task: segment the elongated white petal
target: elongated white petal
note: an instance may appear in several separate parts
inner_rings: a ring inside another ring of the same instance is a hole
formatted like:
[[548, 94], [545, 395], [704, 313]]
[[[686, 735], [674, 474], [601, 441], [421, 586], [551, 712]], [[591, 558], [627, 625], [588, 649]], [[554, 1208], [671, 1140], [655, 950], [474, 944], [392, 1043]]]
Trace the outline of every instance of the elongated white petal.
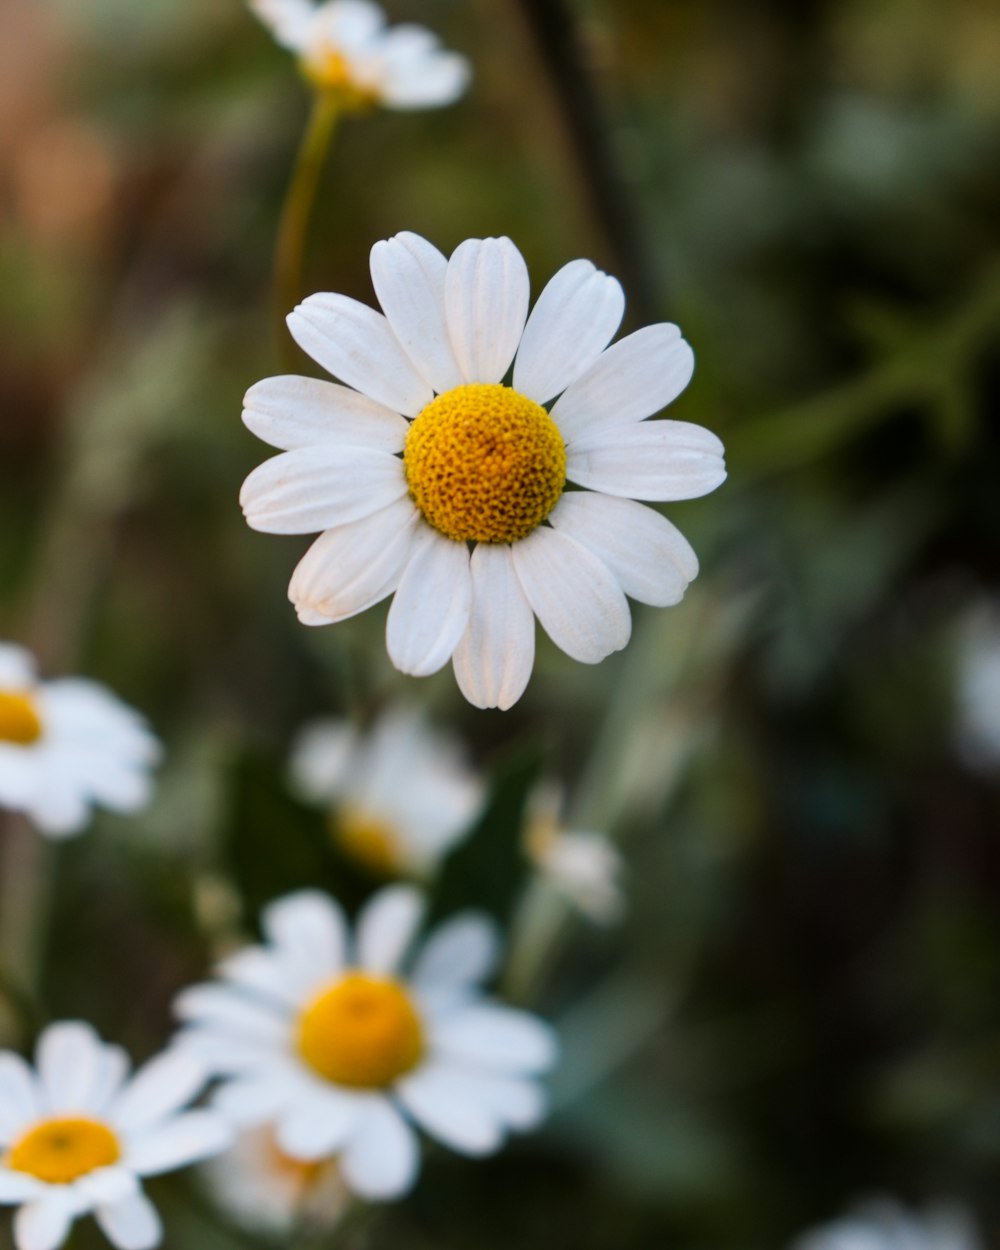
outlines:
[[68, 1234], [73, 1221], [73, 1208], [69, 1194], [61, 1191], [66, 1187], [49, 1187], [45, 1194], [21, 1207], [14, 1216], [14, 1239], [18, 1250], [57, 1250]]
[[347, 524], [370, 516], [406, 495], [407, 487], [400, 459], [377, 449], [323, 445], [284, 452], [264, 462], [246, 478], [240, 494], [240, 502], [249, 525], [260, 531], [278, 534], [305, 534]]
[[405, 1107], [428, 1133], [453, 1149], [469, 1155], [480, 1156], [494, 1153], [502, 1143], [504, 1134], [501, 1122], [491, 1109], [473, 1096], [472, 1084], [455, 1078], [454, 1069], [447, 1065], [429, 1065], [397, 1083], [397, 1092]]
[[104, 1044], [101, 1070], [92, 1095], [92, 1109], [99, 1113], [103, 1112], [117, 1095], [129, 1073], [131, 1062], [125, 1050], [119, 1046]]
[[569, 387], [553, 407], [551, 414], [568, 443], [602, 425], [621, 425], [641, 420], [658, 412], [677, 397], [690, 381], [694, 366], [694, 355], [676, 325], [662, 323], [641, 329], [609, 347], [583, 375]]
[[437, 671], [450, 660], [467, 626], [471, 607], [472, 589], [468, 550], [465, 544], [447, 539], [423, 525], [418, 532], [410, 559], [403, 572], [387, 618], [386, 641], [389, 657], [399, 670], [412, 676], [427, 676]]
[[298, 1007], [303, 987], [300, 980], [294, 976], [290, 976], [287, 962], [275, 956], [273, 952], [257, 947], [250, 947], [239, 951], [223, 960], [218, 967], [219, 974], [226, 980], [285, 1007]]
[[512, 361], [524, 328], [528, 310], [530, 285], [526, 264], [518, 250], [508, 238], [490, 238], [483, 240], [468, 240], [459, 245], [449, 260], [445, 288], [447, 319], [453, 350], [466, 382], [492, 383], [501, 382]]
[[87, 1197], [87, 1201], [99, 1205], [117, 1203], [135, 1193], [139, 1187], [139, 1181], [131, 1171], [121, 1166], [109, 1166], [97, 1169], [79, 1178], [75, 1183], [76, 1189]]
[[699, 497], [717, 488], [726, 478], [722, 443], [713, 433], [695, 424], [669, 420], [658, 420], [630, 425], [599, 429], [571, 443], [567, 450], [567, 477], [572, 482], [607, 494], [652, 501], [677, 501]]
[[478, 912], [464, 912], [453, 917], [438, 927], [424, 945], [414, 966], [412, 981], [417, 990], [448, 990], [468, 988], [483, 982], [494, 970], [500, 954], [500, 940], [495, 922]]
[[112, 1107], [110, 1115], [119, 1131], [127, 1133], [134, 1132], [153, 1124], [193, 1100], [206, 1083], [205, 1067], [192, 1055], [174, 1050], [162, 1053], [145, 1064], [136, 1074]]
[[211, 1156], [226, 1148], [232, 1142], [233, 1132], [221, 1117], [211, 1111], [190, 1111], [175, 1117], [165, 1124], [146, 1131], [125, 1143], [124, 1163], [140, 1176], [158, 1175]]
[[539, 1019], [525, 1012], [494, 1004], [481, 1004], [461, 1009], [433, 1023], [432, 1035], [435, 1054], [442, 1058], [449, 1057], [472, 1066], [516, 1073], [542, 1072], [552, 1066], [557, 1054], [557, 1044], [552, 1028]]
[[[387, 78], [383, 86], [382, 103], [389, 108], [404, 110], [439, 107], [453, 103], [464, 93], [471, 76], [471, 68], [466, 58], [456, 53], [440, 51], [422, 58], [418, 63], [395, 69]], [[390, 40], [395, 32], [390, 32]]]
[[680, 602], [689, 583], [698, 573], [698, 561], [693, 549], [677, 528], [654, 510], [634, 501], [586, 491], [566, 492], [549, 517], [550, 523], [599, 557], [618, 580], [626, 594], [639, 601], [659, 606], [667, 606]]
[[294, 571], [288, 593], [302, 623], [310, 625], [329, 624], [349, 618], [379, 602], [395, 590], [412, 552], [420, 516], [410, 499], [403, 498], [359, 521], [329, 530], [316, 539]]
[[91, 1026], [80, 1021], [67, 1021], [54, 1024], [45, 1029], [39, 1040], [36, 1052], [36, 1064], [48, 1109], [57, 1112], [89, 1109], [92, 1093], [102, 1070], [102, 1043]]
[[558, 530], [541, 527], [513, 547], [514, 566], [525, 594], [540, 623], [554, 643], [574, 659], [584, 663], [597, 663], [627, 644], [632, 629], [628, 603], [618, 581], [603, 562], [579, 544]]
[[535, 653], [534, 616], [515, 572], [510, 546], [480, 543], [475, 547], [471, 559], [472, 598], [468, 625], [453, 655], [455, 678], [465, 698], [477, 707], [507, 709], [521, 697], [531, 675]]
[[100, 1206], [95, 1211], [96, 1220], [103, 1232], [118, 1250], [150, 1250], [159, 1244], [162, 1237], [162, 1226], [156, 1209], [145, 1194], [138, 1192], [116, 1203]]
[[42, 1105], [41, 1092], [35, 1075], [29, 1064], [20, 1056], [10, 1052], [2, 1052], [0, 1056], [0, 1140], [9, 1141], [25, 1125], [40, 1116]]
[[445, 278], [448, 262], [442, 253], [422, 237], [404, 231], [390, 239], [376, 243], [371, 252], [370, 265], [375, 292], [393, 331], [424, 381], [438, 393], [461, 385], [463, 378], [451, 346], [445, 313]]
[[308, 1102], [301, 1102], [280, 1117], [277, 1124], [276, 1137], [280, 1149], [293, 1158], [305, 1161], [315, 1161], [329, 1156], [342, 1148], [368, 1110], [369, 1100], [332, 1091], [330, 1095]]
[[353, 50], [363, 48], [379, 36], [386, 22], [385, 11], [372, 0], [337, 0], [314, 9], [313, 13], [317, 36], [334, 46]]
[[244, 400], [243, 421], [254, 434], [272, 446], [285, 450], [327, 443], [342, 446], [359, 446], [394, 454], [402, 451], [408, 426], [403, 417], [359, 392], [337, 384], [307, 377], [288, 375], [264, 379], [248, 389]]
[[44, 1193], [46, 1188], [45, 1183], [26, 1173], [10, 1170], [0, 1165], [0, 1205], [20, 1203], [30, 1200]]
[[288, 316], [288, 326], [297, 343], [333, 376], [394, 411], [412, 417], [432, 399], [431, 389], [416, 371], [383, 315], [357, 301], [336, 293], [321, 293], [309, 297]]
[[311, 968], [317, 979], [328, 978], [337, 974], [349, 958], [347, 930], [343, 912], [330, 897], [317, 890], [303, 890], [284, 897], [268, 905], [261, 916], [264, 934], [279, 950], [296, 964]]
[[273, 1120], [283, 1108], [287, 1106], [295, 1085], [288, 1079], [283, 1079], [281, 1072], [267, 1071], [261, 1075], [228, 1081], [216, 1090], [211, 1105], [230, 1122], [239, 1127], [255, 1126]]
[[359, 967], [367, 971], [383, 974], [392, 973], [397, 968], [419, 927], [424, 913], [424, 900], [420, 892], [412, 887], [399, 885], [385, 888], [378, 892], [361, 912], [356, 925], [356, 941]]
[[174, 1001], [175, 1014], [182, 1020], [204, 1025], [230, 1033], [234, 1038], [260, 1044], [280, 1045], [287, 1038], [288, 1026], [287, 1020], [264, 1004], [252, 1001], [237, 991], [223, 985], [203, 984], [189, 987], [181, 992]]
[[543, 290], [528, 319], [514, 365], [513, 384], [515, 389], [541, 404], [561, 392], [591, 367], [616, 333], [625, 310], [625, 298], [619, 281], [596, 269], [590, 261], [580, 259], [569, 263], [556, 273]]
[[380, 1099], [366, 1110], [362, 1122], [343, 1154], [341, 1164], [344, 1177], [351, 1188], [362, 1197], [372, 1200], [386, 1200], [400, 1196], [408, 1191], [415, 1182], [419, 1167], [419, 1148], [414, 1133], [388, 1101]]
[[249, 0], [251, 9], [262, 22], [270, 28], [277, 42], [281, 45], [295, 51], [302, 50], [315, 10], [311, 0]]

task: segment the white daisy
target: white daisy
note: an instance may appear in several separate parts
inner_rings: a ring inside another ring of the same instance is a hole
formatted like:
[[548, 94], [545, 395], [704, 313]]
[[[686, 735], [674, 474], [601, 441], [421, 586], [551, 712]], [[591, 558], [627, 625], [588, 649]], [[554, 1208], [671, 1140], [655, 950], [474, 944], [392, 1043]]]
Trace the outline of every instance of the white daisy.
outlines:
[[[467, 240], [447, 259], [424, 239], [408, 232], [374, 245], [370, 270], [385, 315], [340, 294], [314, 294], [287, 319], [297, 343], [346, 386], [294, 375], [265, 379], [247, 393], [243, 420], [256, 435], [284, 451], [252, 472], [240, 497], [249, 524], [268, 533], [322, 533], [296, 568], [288, 593], [302, 622], [315, 626], [347, 619], [394, 593], [387, 624], [387, 650], [397, 669], [424, 677], [452, 660], [461, 691], [475, 706], [508, 708], [521, 696], [534, 665], [534, 615], [555, 643], [579, 662], [596, 663], [627, 644], [632, 626], [626, 596], [661, 606], [678, 603], [699, 568], [692, 548], [670, 521], [634, 500], [684, 500], [703, 495], [724, 481], [723, 447], [714, 434], [688, 422], [646, 419], [677, 397], [692, 376], [693, 353], [673, 324], [648, 326], [609, 347], [625, 310], [621, 286], [586, 260], [573, 261], [553, 276], [528, 317], [529, 281], [524, 260], [509, 239]], [[502, 384], [513, 361], [512, 385]]]
[[528, 804], [524, 838], [525, 851], [542, 880], [576, 907], [588, 918], [599, 924], [612, 924], [621, 918], [625, 903], [621, 880], [624, 868], [622, 856], [606, 835], [597, 832], [569, 830], [560, 822], [563, 797], [559, 786], [546, 784], [537, 787]]
[[981, 1250], [982, 1244], [970, 1217], [964, 1209], [954, 1204], [939, 1204], [922, 1213], [911, 1213], [892, 1198], [878, 1198], [859, 1205], [853, 1213], [811, 1230], [801, 1236], [793, 1243], [792, 1250]]
[[36, 676], [34, 662], [27, 650], [8, 644], [0, 644], [0, 805], [26, 813], [45, 834], [60, 839], [80, 832], [89, 821], [92, 804], [123, 813], [133, 813], [148, 804], [151, 792], [150, 770], [161, 752], [144, 719], [95, 682], [74, 678], [41, 683]]
[[544, 1115], [544, 1095], [535, 1077], [555, 1061], [555, 1043], [549, 1026], [529, 1014], [483, 1000], [479, 986], [493, 968], [499, 948], [492, 924], [470, 913], [444, 923], [424, 944], [405, 980], [399, 970], [420, 923], [424, 904], [418, 891], [398, 885], [379, 892], [361, 912], [352, 938], [339, 905], [322, 893], [307, 891], [283, 898], [266, 909], [262, 922], [268, 944], [240, 952], [221, 963], [222, 984], [196, 986], [180, 995], [177, 1012], [189, 1025], [178, 1038], [228, 1082], [217, 1092], [217, 1107], [242, 1125], [274, 1124], [278, 1147], [292, 1158], [314, 1162], [338, 1154], [342, 1175], [353, 1191], [368, 1199], [390, 1199], [407, 1192], [420, 1168], [418, 1143], [411, 1119], [447, 1146], [472, 1156], [496, 1152], [509, 1131], [531, 1129]]
[[432, 873], [446, 853], [469, 831], [484, 802], [484, 785], [465, 763], [458, 743], [449, 736], [432, 729], [420, 712], [398, 708], [382, 715], [368, 734], [361, 734], [345, 721], [325, 720], [308, 727], [300, 734], [292, 753], [291, 767], [294, 785], [306, 800], [330, 806], [330, 829], [341, 849], [379, 874], [425, 877]]
[[250, 0], [251, 9], [271, 30], [277, 42], [297, 55], [305, 77], [320, 90], [334, 94], [341, 108], [359, 110], [379, 105], [392, 109], [407, 110], [443, 106], [455, 101], [465, 90], [470, 74], [466, 58], [442, 48], [435, 34], [421, 26], [407, 23], [387, 29], [385, 12], [370, 0], [328, 0], [317, 5], [310, 0]]
[[175, 1052], [154, 1057], [128, 1080], [129, 1060], [119, 1047], [103, 1043], [89, 1025], [75, 1021], [50, 1025], [38, 1039], [35, 1070], [14, 1052], [0, 1052], [0, 1203], [19, 1206], [14, 1223], [16, 1250], [53, 1250], [64, 1242], [75, 1218], [93, 1213], [103, 1231], [119, 1250], [139, 1250], [159, 1244], [162, 1229], [155, 1209], [141, 1189], [141, 1178], [174, 1170], [226, 1148], [233, 1133], [220, 1115], [206, 1110], [183, 1111], [205, 1084], [205, 1069], [193, 1056]]

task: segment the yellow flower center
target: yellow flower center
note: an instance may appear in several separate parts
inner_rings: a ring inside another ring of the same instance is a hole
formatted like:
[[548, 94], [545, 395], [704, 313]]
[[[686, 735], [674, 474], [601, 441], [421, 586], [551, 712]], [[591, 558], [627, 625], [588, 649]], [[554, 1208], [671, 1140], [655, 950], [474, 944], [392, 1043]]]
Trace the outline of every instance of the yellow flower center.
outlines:
[[305, 1062], [323, 1077], [337, 1084], [357, 1088], [383, 1088], [416, 1065], [423, 1052], [423, 1030], [419, 1016], [405, 989], [395, 980], [350, 972], [321, 992], [303, 1011], [298, 1022], [298, 1050]]
[[335, 97], [337, 103], [344, 111], [353, 112], [367, 111], [379, 103], [380, 95], [376, 89], [358, 82], [347, 57], [337, 49], [328, 46], [304, 59], [301, 65], [305, 76], [315, 87]]
[[334, 815], [331, 822], [332, 833], [335, 841], [345, 853], [371, 871], [382, 876], [392, 876], [399, 870], [402, 858], [399, 838], [391, 826], [359, 808], [344, 804]]
[[120, 1158], [121, 1152], [116, 1135], [104, 1124], [91, 1118], [53, 1118], [38, 1124], [13, 1145], [3, 1162], [8, 1168], [29, 1174], [49, 1184], [67, 1184], [96, 1169], [112, 1165]]
[[411, 496], [428, 523], [451, 540], [511, 544], [527, 536], [548, 516], [562, 493], [566, 476], [566, 447], [556, 425], [544, 408], [512, 389], [499, 384], [469, 384], [441, 393], [416, 416], [408, 431], [404, 453], [404, 469]]
[[0, 742], [8, 742], [20, 745], [31, 745], [42, 735], [42, 723], [33, 698], [28, 694], [21, 692], [0, 691]]

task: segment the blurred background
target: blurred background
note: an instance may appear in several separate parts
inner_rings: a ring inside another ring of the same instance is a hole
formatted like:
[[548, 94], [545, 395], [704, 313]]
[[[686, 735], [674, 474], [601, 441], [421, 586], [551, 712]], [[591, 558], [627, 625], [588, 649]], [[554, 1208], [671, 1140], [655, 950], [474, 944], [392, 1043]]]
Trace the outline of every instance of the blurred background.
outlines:
[[[34, 648], [48, 677], [76, 671], [98, 678], [147, 715], [168, 748], [155, 805], [135, 820], [107, 817], [52, 858], [51, 925], [33, 985], [21, 985], [16, 950], [6, 955], [0, 1042], [25, 1046], [42, 1019], [81, 1015], [143, 1056], [169, 1035], [171, 999], [274, 894], [316, 881], [355, 901], [372, 884], [336, 857], [319, 814], [291, 796], [285, 774], [289, 742], [304, 720], [326, 713], [366, 720], [403, 697], [458, 733], [495, 786], [487, 830], [463, 847], [463, 896], [510, 918], [519, 881], [490, 871], [536, 773], [565, 783], [572, 822], [619, 838], [627, 861], [627, 914], [613, 928], [550, 912], [546, 960], [509, 988], [559, 1025], [565, 1045], [549, 1124], [487, 1162], [430, 1154], [420, 1187], [366, 1230], [371, 1249], [766, 1250], [872, 1192], [969, 1203], [987, 1246], [1000, 1246], [1000, 686], [983, 684], [1000, 636], [1000, 9], [980, 0], [387, 0], [390, 19], [423, 21], [474, 62], [471, 94], [446, 111], [348, 119], [321, 186], [302, 287], [372, 299], [366, 257], [374, 240], [414, 229], [448, 252], [465, 237], [508, 233], [527, 256], [536, 292], [565, 261], [585, 255], [625, 281], [628, 329], [658, 319], [679, 322], [699, 359], [694, 381], [670, 414], [717, 430], [727, 445], [730, 480], [715, 496], [665, 509], [696, 545], [703, 573], [677, 609], [636, 609], [632, 645], [593, 670], [574, 664], [542, 638], [532, 685], [511, 713], [479, 713], [461, 700], [449, 669], [419, 684], [393, 671], [383, 650], [384, 607], [327, 630], [299, 626], [284, 591], [306, 541], [251, 533], [236, 504], [242, 478], [269, 453], [239, 423], [242, 393], [260, 377], [285, 371], [271, 298], [275, 228], [309, 103], [293, 63], [238, 0], [5, 0], [0, 30], [0, 635]], [[250, 1239], [229, 1229], [189, 1176], [154, 1183], [172, 1246], [233, 1250]], [[17, 893], [17, 864], [7, 861], [4, 898]]]

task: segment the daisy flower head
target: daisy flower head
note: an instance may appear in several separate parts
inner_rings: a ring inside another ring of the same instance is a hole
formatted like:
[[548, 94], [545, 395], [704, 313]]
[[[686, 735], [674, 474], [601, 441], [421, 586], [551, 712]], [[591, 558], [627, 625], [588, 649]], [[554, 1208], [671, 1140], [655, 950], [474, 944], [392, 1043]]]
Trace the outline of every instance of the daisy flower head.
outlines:
[[423, 904], [418, 890], [394, 885], [378, 892], [360, 913], [352, 935], [339, 904], [321, 892], [306, 891], [278, 899], [262, 915], [266, 945], [247, 948], [221, 963], [221, 983], [196, 986], [181, 994], [176, 1007], [186, 1026], [177, 1040], [226, 1080], [215, 1096], [217, 1108], [241, 1126], [273, 1125], [278, 1148], [293, 1159], [314, 1163], [337, 1155], [341, 1175], [352, 1191], [369, 1200], [401, 1197], [414, 1183], [419, 1169], [419, 1148], [414, 1123], [448, 1147], [469, 1155], [487, 1155], [499, 1149], [509, 1131], [532, 1129], [544, 1115], [544, 1094], [536, 1078], [555, 1061], [555, 1042], [550, 1028], [533, 1015], [485, 1000], [480, 987], [497, 961], [498, 943], [492, 923], [476, 914], [457, 915], [430, 935], [404, 973], [404, 961], [422, 920]]
[[140, 1250], [160, 1244], [161, 1228], [157, 1212], [142, 1190], [141, 1180], [185, 1166], [226, 1148], [233, 1132], [219, 1114], [204, 1110], [184, 1110], [205, 1084], [205, 1068], [191, 1055], [167, 1052], [151, 1060], [129, 1078], [129, 1061], [120, 1047], [103, 1043], [89, 1024], [64, 1021], [47, 1027], [38, 1040], [34, 1069], [15, 1052], [0, 1053], [0, 1203], [19, 1206], [13, 1223], [16, 1250], [54, 1250], [64, 1242], [75, 1219], [91, 1214], [117, 1250]]
[[599, 924], [611, 925], [621, 918], [625, 905], [621, 881], [624, 865], [621, 855], [606, 835], [598, 832], [566, 829], [562, 821], [563, 795], [559, 786], [544, 782], [530, 797], [525, 821], [524, 846], [529, 859], [542, 881], [567, 900], [589, 919]]
[[860, 1204], [849, 1214], [806, 1232], [793, 1243], [792, 1250], [982, 1250], [982, 1243], [967, 1210], [955, 1204], [938, 1204], [921, 1213], [909, 1211], [894, 1199], [881, 1196]]
[[291, 766], [293, 784], [304, 799], [328, 807], [331, 834], [340, 848], [372, 872], [385, 876], [428, 877], [444, 856], [469, 831], [483, 804], [485, 789], [481, 779], [467, 766], [458, 741], [432, 728], [418, 711], [398, 707], [383, 714], [368, 733], [361, 733], [345, 721], [324, 720], [305, 727], [293, 747]]
[[40, 682], [30, 652], [10, 644], [0, 644], [0, 806], [23, 812], [48, 836], [61, 839], [81, 832], [89, 820], [92, 805], [132, 814], [147, 805], [151, 792], [150, 770], [159, 758], [160, 746], [142, 718], [96, 682], [78, 678]]
[[345, 111], [363, 111], [379, 105], [390, 109], [411, 110], [449, 105], [462, 95], [470, 78], [469, 63], [460, 55], [442, 48], [436, 36], [424, 27], [409, 23], [387, 28], [384, 10], [370, 0], [329, 0], [315, 5], [312, 0], [250, 0], [250, 8], [272, 32], [277, 42], [297, 56], [304, 76], [316, 89], [331, 96]]
[[243, 419], [252, 432], [283, 451], [250, 473], [240, 499], [250, 526], [271, 533], [321, 533], [294, 571], [288, 593], [303, 624], [318, 625], [345, 620], [393, 594], [386, 632], [388, 655], [400, 671], [427, 676], [452, 661], [459, 687], [475, 706], [509, 708], [524, 692], [534, 663], [536, 616], [555, 645], [580, 662], [594, 664], [628, 644], [632, 620], [626, 597], [661, 606], [678, 603], [699, 568], [693, 549], [671, 522], [640, 502], [691, 499], [715, 489], [725, 478], [722, 443], [701, 426], [674, 420], [646, 420], [681, 394], [693, 372], [693, 354], [675, 325], [653, 324], [610, 345], [624, 313], [621, 285], [585, 260], [571, 261], [546, 284], [529, 316], [529, 278], [524, 260], [510, 239], [467, 240], [447, 259], [425, 239], [408, 232], [374, 245], [370, 270], [383, 313], [336, 293], [309, 296], [287, 319], [292, 335], [341, 384], [294, 376], [269, 378], [249, 389]]

